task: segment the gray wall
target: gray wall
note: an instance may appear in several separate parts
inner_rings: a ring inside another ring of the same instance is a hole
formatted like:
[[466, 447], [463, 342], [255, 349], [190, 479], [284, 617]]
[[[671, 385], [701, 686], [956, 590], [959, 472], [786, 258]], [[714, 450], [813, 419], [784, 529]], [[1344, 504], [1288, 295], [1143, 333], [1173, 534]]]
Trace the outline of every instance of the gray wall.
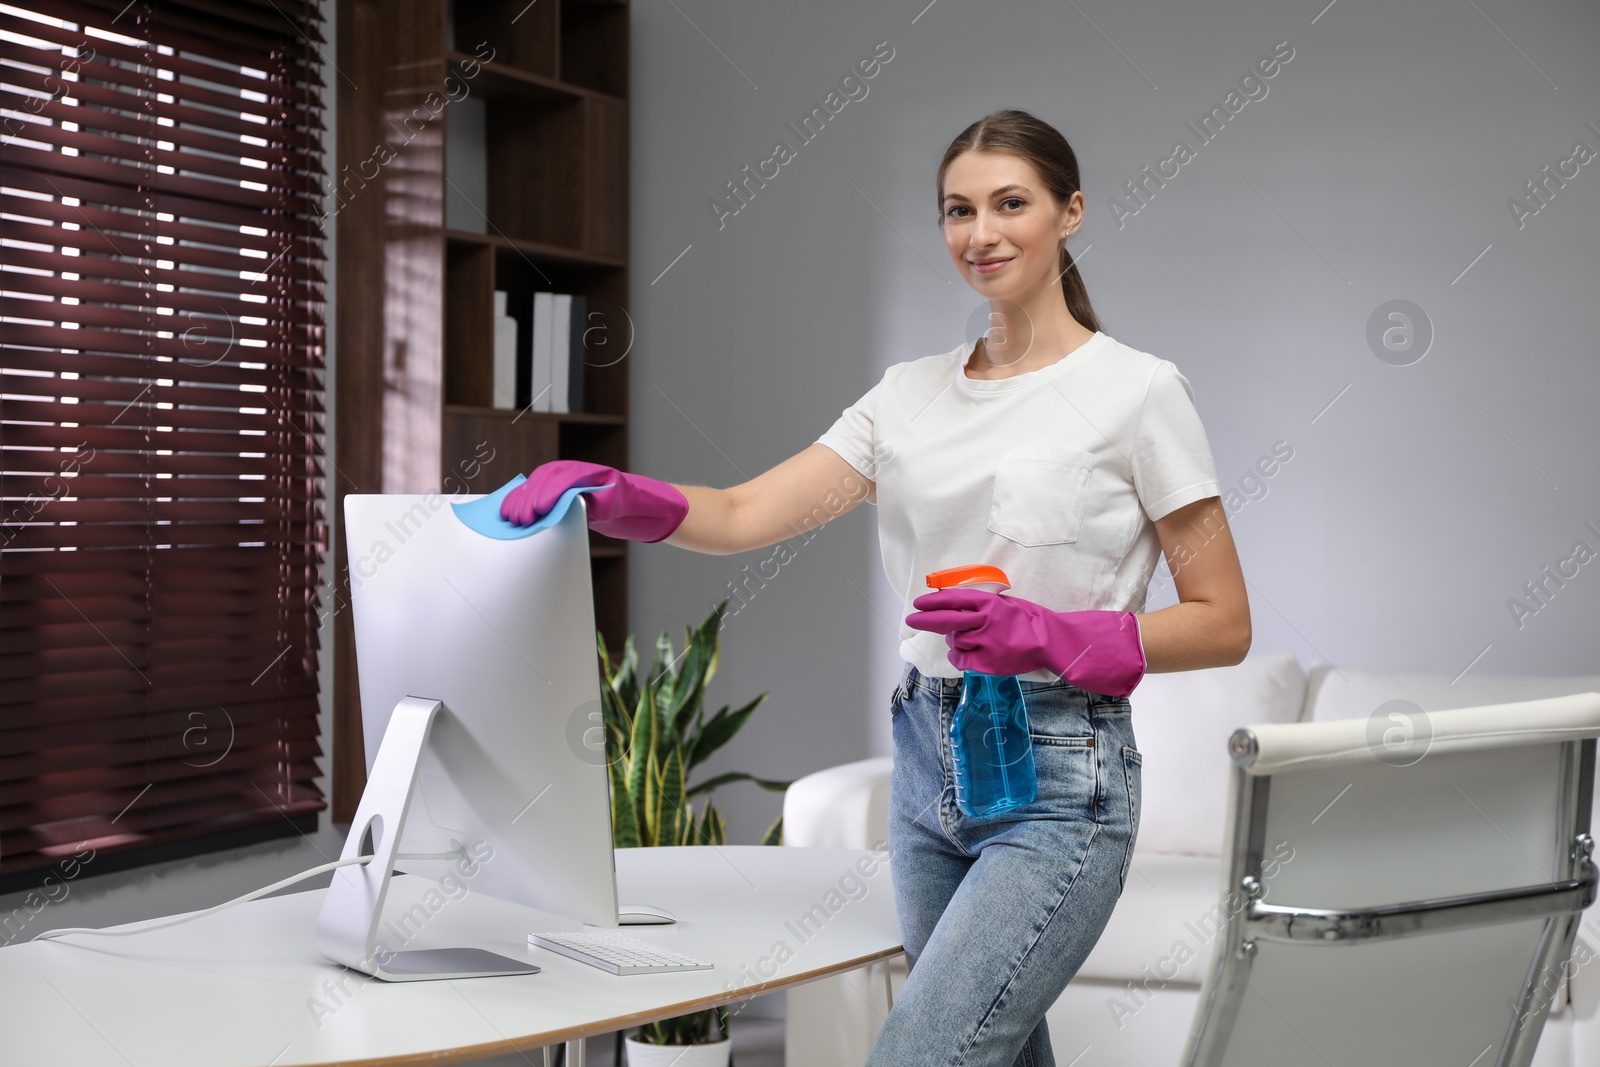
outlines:
[[[1212, 445], [1249, 586], [1257, 651], [1290, 650], [1311, 661], [1447, 672], [1592, 672], [1600, 611], [1600, 562], [1584, 567], [1519, 626], [1507, 603], [1582, 542], [1600, 551], [1600, 436], [1591, 410], [1600, 384], [1594, 349], [1600, 160], [1583, 166], [1520, 223], [1507, 203], [1572, 154], [1576, 140], [1600, 151], [1600, 9], [1577, 5], [1338, 4], [1327, 10], [1268, 3], [817, 3], [759, 6], [681, 1], [636, 6], [633, 137], [633, 469], [679, 482], [729, 486], [803, 449], [892, 364], [953, 348], [979, 301], [948, 261], [936, 223], [933, 176], [942, 149], [967, 124], [993, 108], [1022, 106], [1059, 127], [1078, 153], [1089, 214], [1073, 245], [1106, 333], [1175, 363], [1191, 381]], [[708, 766], [785, 778], [889, 750], [887, 698], [899, 665], [893, 622], [902, 612], [883, 577], [870, 505], [829, 524], [727, 624], [714, 701], [773, 694], [742, 735]], [[772, 551], [708, 558], [657, 544], [634, 552], [631, 624], [643, 638], [701, 617], [743, 569]], [[886, 39], [896, 54], [809, 144], [785, 127], [817, 105], [859, 58]], [[782, 138], [796, 156], [721, 229], [707, 203]], [[1393, 355], [1369, 342], [1369, 322], [1394, 299], [1419, 306], [1432, 344]], [[733, 842], [752, 842], [779, 810], [779, 798], [741, 784], [721, 791]], [[1195, 155], [1140, 204], [1123, 187], [1170, 155], [1181, 138]], [[1234, 89], [1236, 110], [1208, 144], [1189, 130]], [[1269, 81], [1239, 84], [1283, 40], [1294, 52]], [[1255, 466], [1281, 440], [1293, 456], [1264, 479]], [[1164, 566], [1151, 586], [1150, 611], [1175, 601]]]

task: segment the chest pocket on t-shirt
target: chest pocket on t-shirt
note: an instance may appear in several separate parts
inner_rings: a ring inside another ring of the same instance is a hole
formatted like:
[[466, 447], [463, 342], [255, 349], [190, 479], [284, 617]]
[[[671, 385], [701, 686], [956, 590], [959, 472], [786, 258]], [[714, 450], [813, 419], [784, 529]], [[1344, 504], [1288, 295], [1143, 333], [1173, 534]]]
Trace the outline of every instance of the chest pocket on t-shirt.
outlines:
[[988, 529], [1026, 547], [1076, 542], [1088, 496], [1088, 481], [1095, 462], [1094, 454], [1069, 448], [1029, 445], [1010, 450], [997, 464]]

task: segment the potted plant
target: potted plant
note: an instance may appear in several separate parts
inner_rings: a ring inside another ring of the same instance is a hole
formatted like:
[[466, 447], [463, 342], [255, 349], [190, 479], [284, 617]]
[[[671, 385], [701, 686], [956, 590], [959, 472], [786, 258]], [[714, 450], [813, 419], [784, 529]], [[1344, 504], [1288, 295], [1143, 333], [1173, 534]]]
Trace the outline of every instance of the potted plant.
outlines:
[[[768, 790], [783, 792], [791, 782], [764, 779], [742, 772], [727, 772], [691, 785], [688, 779], [695, 768], [735, 736], [768, 694], [763, 693], [734, 711], [726, 706], [707, 718], [704, 703], [706, 687], [716, 673], [720, 652], [720, 630], [728, 601], [725, 597], [696, 629], [686, 628], [684, 650], [678, 653], [666, 631], [655, 642], [652, 666], [641, 676], [636, 645], [630, 634], [617, 662], [613, 664], [603, 637], [596, 634], [602, 673], [601, 695], [612, 801], [612, 828], [615, 847], [708, 844], [725, 844], [725, 821], [709, 794], [720, 785], [749, 780]], [[724, 1067], [729, 1063], [728, 1008], [720, 1006], [644, 1025], [625, 1041], [629, 1066]], [[764, 833], [762, 845], [782, 844], [782, 815]], [[704, 794], [706, 800], [697, 815], [693, 801]]]

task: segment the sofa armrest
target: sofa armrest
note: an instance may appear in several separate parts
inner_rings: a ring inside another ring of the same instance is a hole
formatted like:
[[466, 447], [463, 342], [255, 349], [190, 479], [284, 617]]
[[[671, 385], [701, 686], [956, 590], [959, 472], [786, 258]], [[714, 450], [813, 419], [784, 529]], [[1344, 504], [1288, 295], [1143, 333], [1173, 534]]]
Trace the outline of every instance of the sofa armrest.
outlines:
[[886, 848], [889, 794], [892, 756], [871, 758], [828, 768], [796, 779], [786, 791], [783, 807], [783, 843], [791, 846], [878, 849]]

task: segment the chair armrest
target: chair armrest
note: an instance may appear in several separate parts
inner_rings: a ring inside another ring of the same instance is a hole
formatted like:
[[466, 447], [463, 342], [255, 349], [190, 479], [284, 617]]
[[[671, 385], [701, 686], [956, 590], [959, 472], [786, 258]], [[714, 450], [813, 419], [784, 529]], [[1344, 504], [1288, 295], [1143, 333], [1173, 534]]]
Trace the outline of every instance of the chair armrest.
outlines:
[[783, 840], [786, 845], [806, 847], [833, 847], [878, 849], [886, 847], [888, 806], [892, 756], [871, 758], [828, 768], [796, 779], [786, 790], [783, 808]]

